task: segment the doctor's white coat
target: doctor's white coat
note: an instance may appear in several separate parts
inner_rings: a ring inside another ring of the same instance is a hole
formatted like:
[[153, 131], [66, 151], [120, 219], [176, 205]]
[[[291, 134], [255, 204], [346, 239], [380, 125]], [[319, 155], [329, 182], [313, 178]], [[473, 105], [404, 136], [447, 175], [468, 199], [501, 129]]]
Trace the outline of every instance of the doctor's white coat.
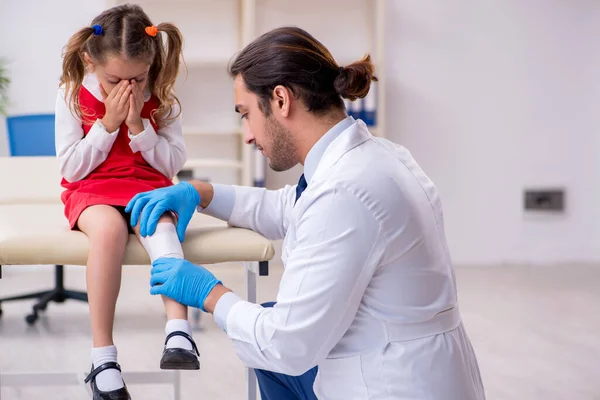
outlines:
[[308, 186], [295, 205], [295, 185], [271, 192], [262, 188], [233, 187], [235, 199], [229, 222], [234, 225], [252, 229], [271, 239], [284, 239], [282, 254], [285, 269], [274, 308], [265, 308], [242, 300], [231, 292], [220, 299], [214, 315], [231, 339], [240, 358], [247, 366], [298, 376], [318, 364], [314, 390], [319, 399], [330, 400], [374, 399], [429, 400], [483, 400], [485, 396], [475, 355], [462, 323], [458, 306], [454, 273], [445, 238], [442, 208], [436, 188], [405, 148], [371, 135], [361, 120], [354, 121], [327, 145], [321, 157], [305, 162]]

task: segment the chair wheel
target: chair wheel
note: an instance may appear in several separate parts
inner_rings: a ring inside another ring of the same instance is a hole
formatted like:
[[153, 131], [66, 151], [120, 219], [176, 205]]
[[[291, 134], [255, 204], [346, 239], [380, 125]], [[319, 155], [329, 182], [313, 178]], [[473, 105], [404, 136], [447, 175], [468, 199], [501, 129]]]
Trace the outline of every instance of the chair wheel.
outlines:
[[26, 321], [29, 325], [33, 325], [36, 321], [38, 318], [39, 317], [35, 314], [29, 314], [31, 315], [27, 315], [25, 319], [26, 319]]

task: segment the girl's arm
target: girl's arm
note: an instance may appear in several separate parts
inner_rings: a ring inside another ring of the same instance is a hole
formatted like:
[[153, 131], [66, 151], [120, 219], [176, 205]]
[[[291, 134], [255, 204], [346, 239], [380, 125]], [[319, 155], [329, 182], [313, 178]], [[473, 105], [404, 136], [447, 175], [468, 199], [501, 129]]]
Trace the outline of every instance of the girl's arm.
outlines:
[[58, 92], [55, 108], [55, 143], [56, 153], [59, 160], [61, 174], [68, 182], [75, 182], [83, 179], [103, 162], [105, 161], [113, 144], [117, 137], [118, 131], [108, 133], [99, 119], [95, 122], [87, 135], [84, 135], [81, 119], [74, 116], [65, 101], [65, 89], [61, 87]]
[[[176, 119], [169, 121], [169, 124], [161, 128], [156, 132], [148, 119], [142, 119], [144, 130], [137, 135], [129, 134], [130, 140], [130, 147], [133, 152], [140, 152], [145, 160], [154, 168], [170, 179], [171, 179], [180, 171], [187, 159], [187, 152], [183, 136], [181, 121], [181, 114]], [[179, 113], [179, 107], [176, 103], [173, 107], [172, 112], [175, 116]]]

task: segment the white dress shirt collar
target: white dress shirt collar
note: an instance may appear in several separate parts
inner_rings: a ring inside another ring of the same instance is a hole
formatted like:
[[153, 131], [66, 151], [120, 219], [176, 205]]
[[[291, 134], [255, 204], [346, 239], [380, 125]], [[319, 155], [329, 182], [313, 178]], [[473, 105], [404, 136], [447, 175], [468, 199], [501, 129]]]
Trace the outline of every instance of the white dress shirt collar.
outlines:
[[348, 116], [336, 124], [319, 139], [311, 149], [307, 155], [304, 165], [304, 177], [309, 184], [313, 176], [323, 155], [331, 143], [343, 132], [356, 122], [352, 116]]

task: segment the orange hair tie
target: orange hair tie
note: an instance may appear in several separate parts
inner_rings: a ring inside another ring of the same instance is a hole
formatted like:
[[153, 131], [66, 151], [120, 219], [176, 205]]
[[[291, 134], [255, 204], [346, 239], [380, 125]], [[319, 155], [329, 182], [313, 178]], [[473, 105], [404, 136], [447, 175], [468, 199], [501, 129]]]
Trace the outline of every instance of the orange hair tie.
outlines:
[[155, 37], [158, 32], [158, 28], [157, 27], [153, 25], [154, 26], [149, 26], [145, 28], [145, 32], [150, 36]]

